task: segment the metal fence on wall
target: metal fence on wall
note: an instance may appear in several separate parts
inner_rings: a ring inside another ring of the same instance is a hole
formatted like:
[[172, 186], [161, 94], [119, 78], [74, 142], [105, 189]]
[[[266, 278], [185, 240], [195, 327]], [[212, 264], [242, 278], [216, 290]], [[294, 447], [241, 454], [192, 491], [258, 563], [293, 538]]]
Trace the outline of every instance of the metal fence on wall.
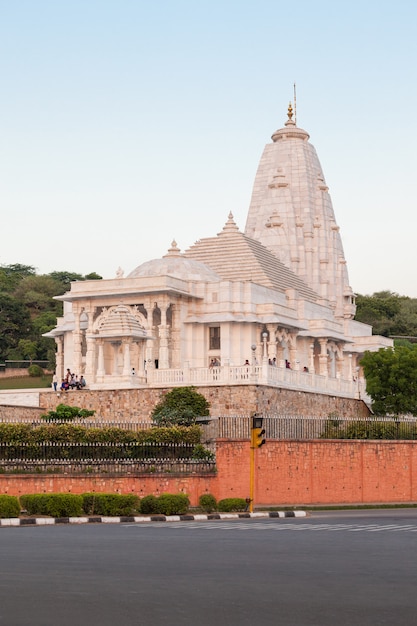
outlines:
[[[321, 418], [313, 417], [273, 415], [274, 416], [264, 416], [263, 426], [266, 432], [266, 439], [277, 440], [310, 440], [319, 438], [328, 439], [391, 439], [412, 440], [417, 439], [417, 419], [413, 417], [374, 417], [357, 419], [338, 417], [325, 417]], [[221, 416], [212, 419], [203, 427], [206, 440], [221, 438], [230, 439], [250, 439], [251, 418], [247, 416]]]
[[65, 474], [80, 473], [132, 474], [137, 473], [206, 473], [215, 471], [214, 455], [209, 454], [207, 458], [194, 458], [196, 444], [180, 443], [141, 443], [137, 442], [123, 443], [69, 443], [65, 442], [15, 443], [2, 443], [0, 445], [0, 473], [61, 473]]

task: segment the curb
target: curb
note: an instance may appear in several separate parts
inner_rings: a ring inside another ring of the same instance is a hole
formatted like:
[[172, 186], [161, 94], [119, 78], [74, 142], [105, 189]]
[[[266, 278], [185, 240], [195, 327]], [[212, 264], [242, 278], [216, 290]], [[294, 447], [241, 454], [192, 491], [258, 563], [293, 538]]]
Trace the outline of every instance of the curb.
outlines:
[[222, 520], [245, 519], [274, 518], [285, 518], [306, 517], [306, 511], [272, 511], [274, 512], [242, 513], [205, 514], [187, 515], [174, 515], [168, 516], [162, 515], [140, 516], [131, 516], [109, 517], [104, 516], [96, 517], [73, 517], [51, 518], [10, 518], [0, 519], [0, 527], [11, 527], [40, 525], [77, 524], [102, 523], [106, 524], [127, 523], [167, 522], [190, 521], [201, 521]]

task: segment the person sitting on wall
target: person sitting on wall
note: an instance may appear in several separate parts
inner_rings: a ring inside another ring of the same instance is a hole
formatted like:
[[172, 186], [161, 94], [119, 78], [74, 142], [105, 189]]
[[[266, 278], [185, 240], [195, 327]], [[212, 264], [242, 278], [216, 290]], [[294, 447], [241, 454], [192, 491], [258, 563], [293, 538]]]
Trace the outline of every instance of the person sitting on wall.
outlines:
[[62, 381], [60, 389], [63, 391], [68, 391], [69, 387], [69, 384], [67, 380], [66, 379], [62, 379]]
[[83, 376], [84, 375], [81, 375], [79, 381], [78, 379], [77, 388], [79, 390], [83, 389], [86, 385], [86, 382]]
[[78, 388], [79, 381], [78, 380], [78, 375], [76, 375], [72, 374], [69, 386], [71, 389], [75, 389]]

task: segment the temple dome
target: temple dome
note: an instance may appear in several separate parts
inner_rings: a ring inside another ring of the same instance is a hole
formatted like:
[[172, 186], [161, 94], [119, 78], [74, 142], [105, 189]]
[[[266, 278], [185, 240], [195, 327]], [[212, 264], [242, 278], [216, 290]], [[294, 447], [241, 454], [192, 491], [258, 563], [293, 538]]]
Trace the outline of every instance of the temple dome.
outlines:
[[98, 334], [102, 337], [122, 337], [126, 336], [131, 337], [146, 337], [146, 330], [140, 322], [138, 318], [133, 314], [130, 307], [121, 304], [106, 311], [104, 311], [98, 321], [97, 328]]
[[164, 276], [168, 275], [185, 281], [214, 282], [221, 280], [218, 274], [206, 264], [202, 262], [187, 258], [182, 255], [175, 241], [173, 241], [171, 247], [166, 255], [159, 259], [154, 259], [140, 265], [129, 274], [126, 278], [134, 278], [156, 276]]

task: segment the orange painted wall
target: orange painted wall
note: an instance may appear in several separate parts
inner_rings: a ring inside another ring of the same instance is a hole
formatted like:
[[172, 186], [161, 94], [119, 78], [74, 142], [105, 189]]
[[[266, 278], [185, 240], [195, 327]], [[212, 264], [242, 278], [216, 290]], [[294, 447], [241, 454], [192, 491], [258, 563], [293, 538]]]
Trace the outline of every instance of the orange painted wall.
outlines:
[[[269, 441], [260, 449], [256, 451], [255, 505], [286, 505], [417, 502], [417, 443], [412, 441], [352, 441], [316, 440], [312, 441]], [[201, 494], [210, 492], [219, 499], [227, 497], [247, 497], [249, 493], [249, 441], [218, 440], [217, 445], [217, 474], [209, 475], [178, 476], [168, 475], [160, 476], [118, 477], [74, 477], [58, 475], [0, 475], [0, 492], [15, 495], [48, 492], [64, 492], [81, 493], [90, 491], [105, 492], [136, 493], [140, 495], [184, 492], [188, 494], [192, 505], [196, 505]]]
[[[412, 441], [351, 441], [318, 440], [314, 441], [270, 441], [256, 452], [255, 504], [289, 504], [293, 505], [308, 504], [417, 502], [417, 443]], [[224, 442], [218, 446], [217, 459], [219, 470], [219, 480], [215, 494], [220, 498], [247, 495], [249, 491], [249, 442]]]

